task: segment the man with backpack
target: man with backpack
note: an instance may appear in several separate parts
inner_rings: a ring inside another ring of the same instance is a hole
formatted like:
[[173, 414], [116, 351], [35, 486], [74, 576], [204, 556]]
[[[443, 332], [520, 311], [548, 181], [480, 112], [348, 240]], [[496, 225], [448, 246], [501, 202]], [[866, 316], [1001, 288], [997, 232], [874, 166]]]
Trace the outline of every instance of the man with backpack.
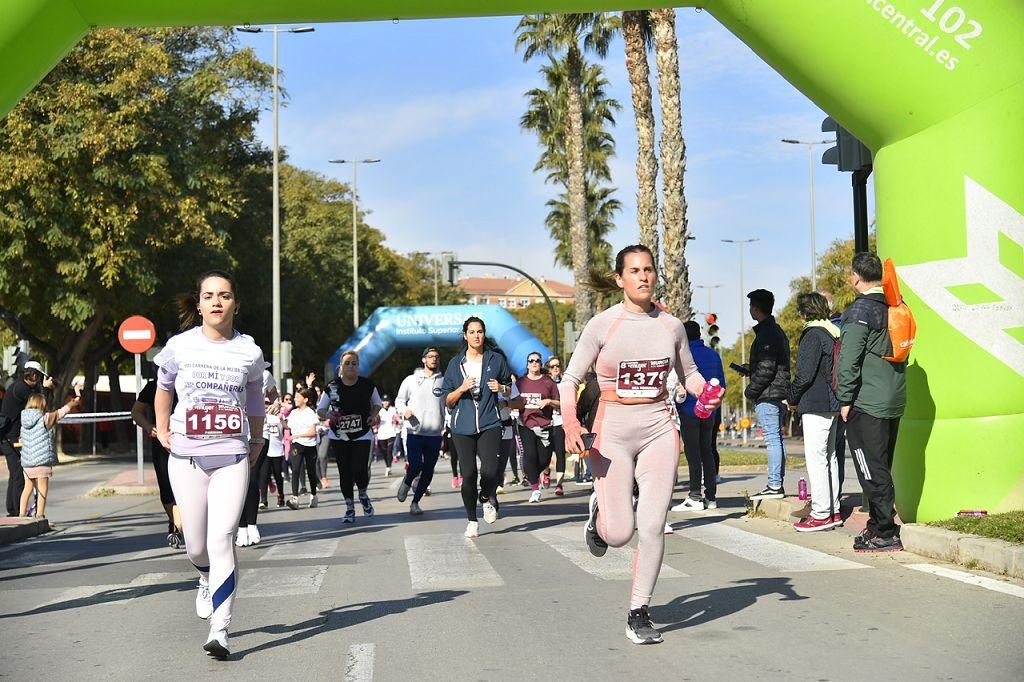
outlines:
[[[876, 254], [861, 252], [853, 257], [850, 282], [859, 294], [843, 317], [837, 368], [837, 392], [841, 417], [845, 423], [847, 441], [869, 509], [869, 519], [865, 531], [854, 540], [854, 550], [860, 552], [885, 552], [902, 550], [898, 527], [895, 522], [895, 493], [891, 470], [899, 424], [906, 402], [905, 362], [895, 360], [890, 324], [909, 312], [899, 299], [895, 278], [890, 278], [896, 297], [888, 296], [882, 285], [884, 267]], [[890, 319], [891, 308], [899, 311]]]

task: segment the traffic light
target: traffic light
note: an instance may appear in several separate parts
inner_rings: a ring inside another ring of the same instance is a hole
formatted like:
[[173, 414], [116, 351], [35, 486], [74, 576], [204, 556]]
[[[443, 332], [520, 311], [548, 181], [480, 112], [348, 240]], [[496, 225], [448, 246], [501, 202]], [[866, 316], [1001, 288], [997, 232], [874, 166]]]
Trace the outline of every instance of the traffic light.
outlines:
[[449, 285], [456, 286], [461, 268], [457, 263], [458, 259], [456, 253], [446, 252], [441, 254], [440, 259], [440, 268], [442, 275], [446, 277]]
[[822, 164], [837, 165], [839, 171], [850, 172], [863, 170], [872, 166], [872, 153], [862, 142], [841, 126], [831, 117], [826, 117], [822, 123], [821, 128], [822, 132], [835, 132], [837, 144], [825, 151], [822, 157]]
[[713, 313], [709, 313], [706, 317], [708, 345], [713, 349], [717, 348], [720, 342], [718, 320], [717, 314]]

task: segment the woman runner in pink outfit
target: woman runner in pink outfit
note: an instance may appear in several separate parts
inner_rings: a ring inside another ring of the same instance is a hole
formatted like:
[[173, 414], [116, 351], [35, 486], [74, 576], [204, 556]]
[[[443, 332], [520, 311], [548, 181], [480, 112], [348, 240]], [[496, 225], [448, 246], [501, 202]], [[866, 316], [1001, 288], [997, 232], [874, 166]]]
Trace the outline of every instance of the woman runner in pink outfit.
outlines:
[[[625, 300], [592, 318], [583, 331], [559, 388], [567, 451], [584, 453], [588, 448], [582, 436], [587, 433], [576, 417], [577, 390], [588, 370], [594, 366], [602, 392], [588, 452], [596, 491], [591, 495], [585, 535], [591, 553], [602, 557], [609, 546], [618, 547], [628, 544], [636, 527], [640, 537], [634, 558], [634, 570], [626, 636], [637, 645], [662, 642], [662, 636], [653, 626], [648, 609], [664, 555], [664, 526], [671, 499], [679, 457], [679, 437], [667, 399], [666, 378], [673, 369], [688, 392], [699, 395], [705, 384], [691, 356], [683, 324], [651, 303], [657, 275], [649, 248], [634, 244], [617, 253], [614, 284], [623, 291]], [[634, 480], [641, 491], [634, 518], [632, 496]]]

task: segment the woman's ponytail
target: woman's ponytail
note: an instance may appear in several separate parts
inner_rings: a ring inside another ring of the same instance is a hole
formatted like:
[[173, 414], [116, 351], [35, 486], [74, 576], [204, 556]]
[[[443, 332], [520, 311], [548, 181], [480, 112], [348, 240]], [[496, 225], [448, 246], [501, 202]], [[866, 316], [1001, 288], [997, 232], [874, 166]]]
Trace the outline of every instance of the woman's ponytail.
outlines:
[[196, 293], [187, 293], [176, 296], [176, 304], [178, 311], [179, 327], [179, 331], [183, 332], [202, 324], [202, 317], [198, 308], [199, 302]]

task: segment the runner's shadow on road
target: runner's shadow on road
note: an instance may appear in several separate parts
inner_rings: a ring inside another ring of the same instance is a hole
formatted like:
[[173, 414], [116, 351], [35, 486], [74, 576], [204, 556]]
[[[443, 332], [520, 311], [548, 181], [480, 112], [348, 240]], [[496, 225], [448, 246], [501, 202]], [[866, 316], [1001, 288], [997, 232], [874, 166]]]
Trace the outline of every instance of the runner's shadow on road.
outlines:
[[97, 592], [91, 595], [50, 604], [19, 613], [0, 614], [0, 619], [31, 616], [97, 605], [110, 605], [119, 602], [124, 602], [145, 596], [166, 592], [190, 592], [195, 590], [195, 580], [188, 580], [154, 585], [125, 586]]
[[265, 633], [271, 635], [285, 635], [276, 639], [230, 655], [228, 660], [240, 660], [248, 655], [297, 643], [321, 635], [363, 624], [383, 617], [402, 614], [413, 609], [451, 601], [458, 597], [467, 594], [468, 590], [440, 590], [421, 593], [409, 598], [356, 603], [320, 612], [318, 616], [293, 625], [277, 624], [241, 631], [231, 634], [236, 638], [255, 633]]
[[780, 601], [798, 601], [810, 598], [797, 594], [789, 578], [753, 578], [736, 581], [730, 586], [677, 597], [667, 604], [651, 608], [651, 616], [655, 622], [663, 624], [658, 626], [662, 632], [666, 632], [698, 626], [739, 612], [755, 604], [760, 598], [776, 594], [781, 595]]

